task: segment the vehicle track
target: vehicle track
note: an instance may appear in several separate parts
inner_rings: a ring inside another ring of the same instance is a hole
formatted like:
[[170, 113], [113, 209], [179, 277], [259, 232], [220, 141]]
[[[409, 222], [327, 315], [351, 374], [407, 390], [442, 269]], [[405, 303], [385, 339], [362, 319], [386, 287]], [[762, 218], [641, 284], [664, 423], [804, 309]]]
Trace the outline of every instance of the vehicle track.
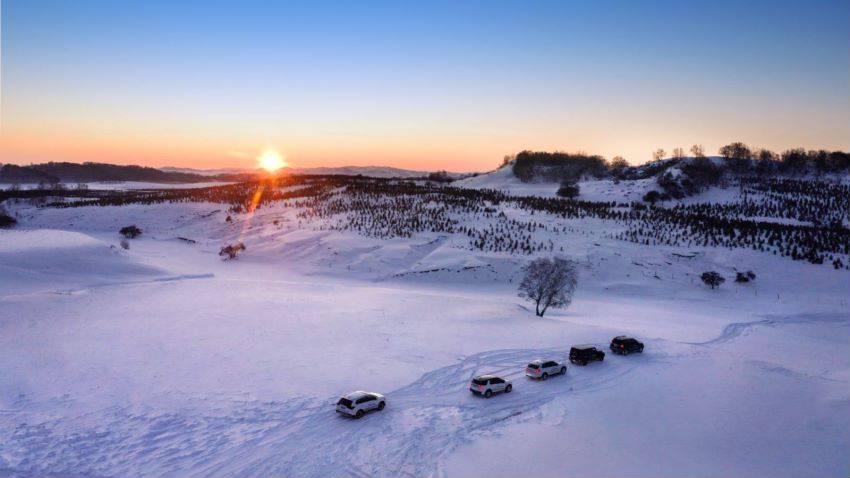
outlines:
[[747, 333], [753, 328], [765, 326], [770, 327], [785, 325], [811, 323], [815, 322], [844, 323], [850, 322], [850, 314], [830, 313], [825, 313], [821, 314], [804, 314], [782, 315], [766, 315], [764, 319], [747, 322], [740, 322], [727, 324], [719, 336], [704, 342], [684, 342], [685, 344], [703, 346], [717, 345], [729, 342]]

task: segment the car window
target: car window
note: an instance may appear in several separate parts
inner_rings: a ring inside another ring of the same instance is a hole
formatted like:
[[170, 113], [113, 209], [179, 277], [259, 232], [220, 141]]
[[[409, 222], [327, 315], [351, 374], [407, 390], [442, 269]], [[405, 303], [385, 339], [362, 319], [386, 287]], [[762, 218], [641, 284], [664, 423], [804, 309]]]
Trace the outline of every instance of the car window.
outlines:
[[477, 385], [486, 385], [487, 383], [487, 381], [482, 379], [473, 379], [473, 381], [472, 382]]
[[543, 364], [544, 367], [552, 367], [556, 365], [556, 363], [552, 361], [550, 361]]
[[367, 397], [362, 397], [358, 399], [357, 399], [355, 403], [357, 404], [361, 404], [365, 402]]
[[499, 384], [504, 383], [504, 380], [503, 380], [499, 378], [493, 378], [492, 380], [491, 378], [491, 383], [494, 384]]
[[364, 397], [363, 401], [366, 402], [370, 402], [375, 400], [377, 398], [374, 396], [369, 395], [369, 396]]
[[528, 368], [535, 369], [536, 369], [540, 368], [539, 364], [531, 363], [529, 365], [528, 363]]

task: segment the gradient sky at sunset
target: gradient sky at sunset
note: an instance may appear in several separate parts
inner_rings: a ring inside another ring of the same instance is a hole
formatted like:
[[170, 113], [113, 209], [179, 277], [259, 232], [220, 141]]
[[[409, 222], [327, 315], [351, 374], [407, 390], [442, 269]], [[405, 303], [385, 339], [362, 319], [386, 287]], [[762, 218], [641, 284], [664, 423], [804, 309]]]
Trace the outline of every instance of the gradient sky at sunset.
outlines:
[[295, 167], [383, 164], [414, 169], [485, 170], [496, 166], [503, 155], [524, 149], [581, 150], [610, 157], [619, 154], [636, 164], [650, 159], [652, 150], [701, 143], [713, 154], [722, 143], [738, 140], [778, 150], [794, 146], [850, 150], [850, 3], [846, 1], [604, 1], [358, 2], [188, 1], [3, 0], [2, 5], [2, 124], [0, 162], [91, 161], [196, 167], [253, 166], [255, 157], [265, 148], [277, 148]]

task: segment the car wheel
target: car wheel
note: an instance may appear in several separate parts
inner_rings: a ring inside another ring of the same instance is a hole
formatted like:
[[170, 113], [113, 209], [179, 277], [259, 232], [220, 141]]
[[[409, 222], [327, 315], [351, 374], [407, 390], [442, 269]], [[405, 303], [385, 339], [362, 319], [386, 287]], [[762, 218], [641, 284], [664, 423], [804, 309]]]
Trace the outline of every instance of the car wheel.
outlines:
[[582, 366], [586, 366], [588, 363], [588, 361], [587, 360], [583, 360], [581, 363]]
[[643, 353], [644, 349], [643, 345], [639, 350], [639, 353]]
[[604, 355], [603, 355], [601, 356], [600, 356], [598, 360], [601, 362], [602, 361], [604, 361]]
[[492, 395], [492, 391], [488, 389], [488, 390], [485, 391], [484, 396], [486, 398], [490, 398]]
[[385, 402], [380, 402], [377, 408], [379, 410], [383, 410], [385, 407]]
[[622, 355], [624, 355], [624, 356], [629, 354], [629, 350], [625, 349], [622, 351]]
[[512, 390], [512, 384], [510, 384], [508, 385], [507, 386], [505, 390], [505, 393], [510, 393]]
[[542, 378], [543, 381], [547, 380], [549, 375], [547, 375], [549, 374], [544, 372], [544, 373], [541, 378]]
[[565, 375], [567, 370], [566, 367], [562, 367], [560, 371], [561, 375]]
[[362, 418], [363, 414], [364, 416], [364, 412], [361, 408], [361, 410], [358, 410], [355, 414], [355, 418]]

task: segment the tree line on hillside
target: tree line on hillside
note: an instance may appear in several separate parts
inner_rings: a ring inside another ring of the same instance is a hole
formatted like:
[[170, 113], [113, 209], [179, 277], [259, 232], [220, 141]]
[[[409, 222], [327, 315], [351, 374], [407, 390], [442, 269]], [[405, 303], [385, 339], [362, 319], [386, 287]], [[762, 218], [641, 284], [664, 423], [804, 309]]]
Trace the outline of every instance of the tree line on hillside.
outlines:
[[[747, 248], [814, 263], [828, 263], [836, 268], [850, 269], [850, 231], [846, 226], [850, 191], [847, 186], [812, 180], [750, 178], [740, 182], [744, 200], [725, 204], [681, 204], [668, 208], [653, 207], [641, 202], [624, 203], [531, 196], [513, 196], [497, 190], [460, 188], [436, 182], [367, 178], [350, 176], [314, 176], [310, 177], [291, 177], [274, 184], [258, 181], [206, 188], [111, 192], [105, 195], [103, 191], [43, 191], [54, 199], [47, 207], [117, 206], [128, 204], [151, 204], [177, 202], [204, 202], [226, 204], [234, 221], [258, 208], [277, 203], [297, 210], [298, 226], [317, 229], [350, 231], [365, 236], [379, 238], [410, 237], [420, 233], [438, 233], [453, 237], [472, 250], [524, 255], [564, 252], [566, 234], [590, 234], [586, 228], [573, 227], [572, 220], [606, 222], [607, 237], [643, 244], [658, 244], [687, 247]], [[21, 200], [30, 200], [35, 191], [0, 191], [0, 196], [19, 193]], [[61, 194], [71, 194], [71, 199], [55, 200]]]

